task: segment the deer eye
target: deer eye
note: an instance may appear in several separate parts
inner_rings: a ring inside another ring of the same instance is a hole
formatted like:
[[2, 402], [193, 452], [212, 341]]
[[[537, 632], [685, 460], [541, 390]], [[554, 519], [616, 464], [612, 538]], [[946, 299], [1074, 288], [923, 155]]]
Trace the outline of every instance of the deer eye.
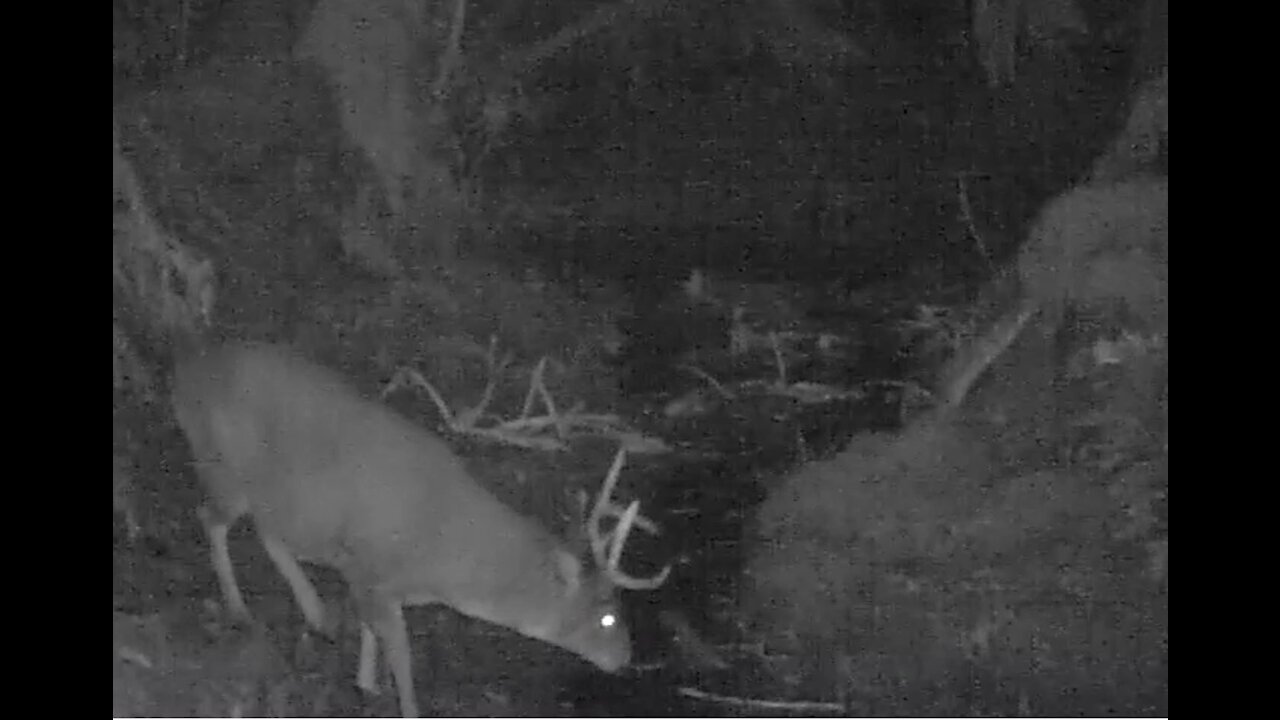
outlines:
[[617, 616], [612, 613], [606, 613], [600, 617], [599, 622], [600, 626], [604, 628], [612, 628], [616, 626], [618, 621]]

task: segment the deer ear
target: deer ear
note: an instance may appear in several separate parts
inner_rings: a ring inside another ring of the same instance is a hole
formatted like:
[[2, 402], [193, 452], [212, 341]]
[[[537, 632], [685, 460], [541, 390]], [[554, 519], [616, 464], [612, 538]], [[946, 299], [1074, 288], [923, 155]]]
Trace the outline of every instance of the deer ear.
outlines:
[[578, 557], [564, 549], [556, 549], [554, 553], [554, 561], [557, 574], [566, 587], [567, 594], [571, 594], [580, 588], [582, 584], [583, 566]]

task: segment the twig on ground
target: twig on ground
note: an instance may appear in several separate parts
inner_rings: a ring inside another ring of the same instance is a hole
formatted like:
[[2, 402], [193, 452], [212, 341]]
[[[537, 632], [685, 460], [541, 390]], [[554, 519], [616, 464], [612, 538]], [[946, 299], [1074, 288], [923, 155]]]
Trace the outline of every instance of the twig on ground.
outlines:
[[677, 691], [680, 695], [700, 700], [741, 707], [796, 711], [815, 712], [844, 713], [847, 707], [839, 703], [814, 701], [789, 701], [746, 698], [718, 694], [687, 687], [680, 687]]

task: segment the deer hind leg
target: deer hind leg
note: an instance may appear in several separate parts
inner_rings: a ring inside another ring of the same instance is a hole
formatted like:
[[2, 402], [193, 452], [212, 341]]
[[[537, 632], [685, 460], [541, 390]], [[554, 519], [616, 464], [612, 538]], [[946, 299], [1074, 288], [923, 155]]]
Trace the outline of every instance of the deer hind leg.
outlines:
[[259, 529], [260, 539], [266, 551], [278, 570], [288, 583], [308, 625], [318, 632], [328, 635], [334, 634], [325, 625], [323, 605], [314, 586], [308, 578], [292, 553], [284, 543], [274, 536], [264, 533]]
[[229, 552], [228, 541], [228, 533], [231, 526], [247, 509], [247, 504], [242, 502], [229, 510], [210, 504], [203, 505], [198, 513], [210, 543], [211, 560], [227, 610], [235, 618], [247, 621], [251, 618], [236, 579]]
[[390, 667], [396, 684], [402, 717], [409, 718], [419, 717], [417, 702], [412, 674], [411, 653], [406, 623], [404, 619], [402, 606], [397, 602], [384, 607], [384, 611], [376, 621], [376, 631], [381, 637], [387, 662]]
[[360, 621], [360, 634], [361, 640], [359, 660], [357, 675], [357, 686], [363, 691], [370, 694], [376, 694], [380, 691], [376, 674], [377, 668], [377, 640], [373, 630], [367, 623]]
[[396, 687], [402, 716], [406, 718], [420, 717], [412, 674], [411, 655], [407, 625], [404, 617], [402, 604], [379, 596], [376, 592], [357, 592], [357, 604], [360, 610], [361, 622], [361, 647], [357, 683], [363, 691], [377, 693], [376, 668], [377, 657], [376, 650], [378, 641], [381, 641], [387, 664], [390, 668]]

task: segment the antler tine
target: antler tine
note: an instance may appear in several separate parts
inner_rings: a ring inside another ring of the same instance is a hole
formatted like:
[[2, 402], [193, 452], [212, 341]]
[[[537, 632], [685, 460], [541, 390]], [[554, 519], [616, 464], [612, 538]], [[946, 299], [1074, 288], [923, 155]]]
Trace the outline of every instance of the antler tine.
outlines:
[[601, 535], [600, 524], [610, 504], [610, 499], [625, 461], [625, 448], [620, 447], [602, 487], [587, 521], [588, 536], [595, 561], [600, 568], [607, 568], [608, 556], [607, 550], [608, 542], [608, 535]]
[[620, 518], [614, 541], [607, 566], [611, 581], [618, 586], [633, 590], [642, 590], [655, 589], [664, 584], [672, 568], [671, 564], [666, 565], [657, 575], [645, 579], [632, 577], [622, 571], [619, 564], [621, 552], [631, 528], [635, 521], [639, 510], [639, 500], [634, 500]]
[[614, 507], [611, 501], [612, 493], [616, 485], [626, 458], [625, 448], [620, 447], [602, 487], [588, 522], [588, 534], [594, 557], [598, 566], [614, 584], [627, 589], [653, 589], [664, 583], [671, 569], [670, 564], [655, 577], [646, 579], [635, 578], [625, 574], [620, 567], [621, 553], [632, 527], [639, 519], [639, 500], [634, 501], [622, 512], [617, 525], [611, 534], [601, 534], [599, 524], [606, 512]]

